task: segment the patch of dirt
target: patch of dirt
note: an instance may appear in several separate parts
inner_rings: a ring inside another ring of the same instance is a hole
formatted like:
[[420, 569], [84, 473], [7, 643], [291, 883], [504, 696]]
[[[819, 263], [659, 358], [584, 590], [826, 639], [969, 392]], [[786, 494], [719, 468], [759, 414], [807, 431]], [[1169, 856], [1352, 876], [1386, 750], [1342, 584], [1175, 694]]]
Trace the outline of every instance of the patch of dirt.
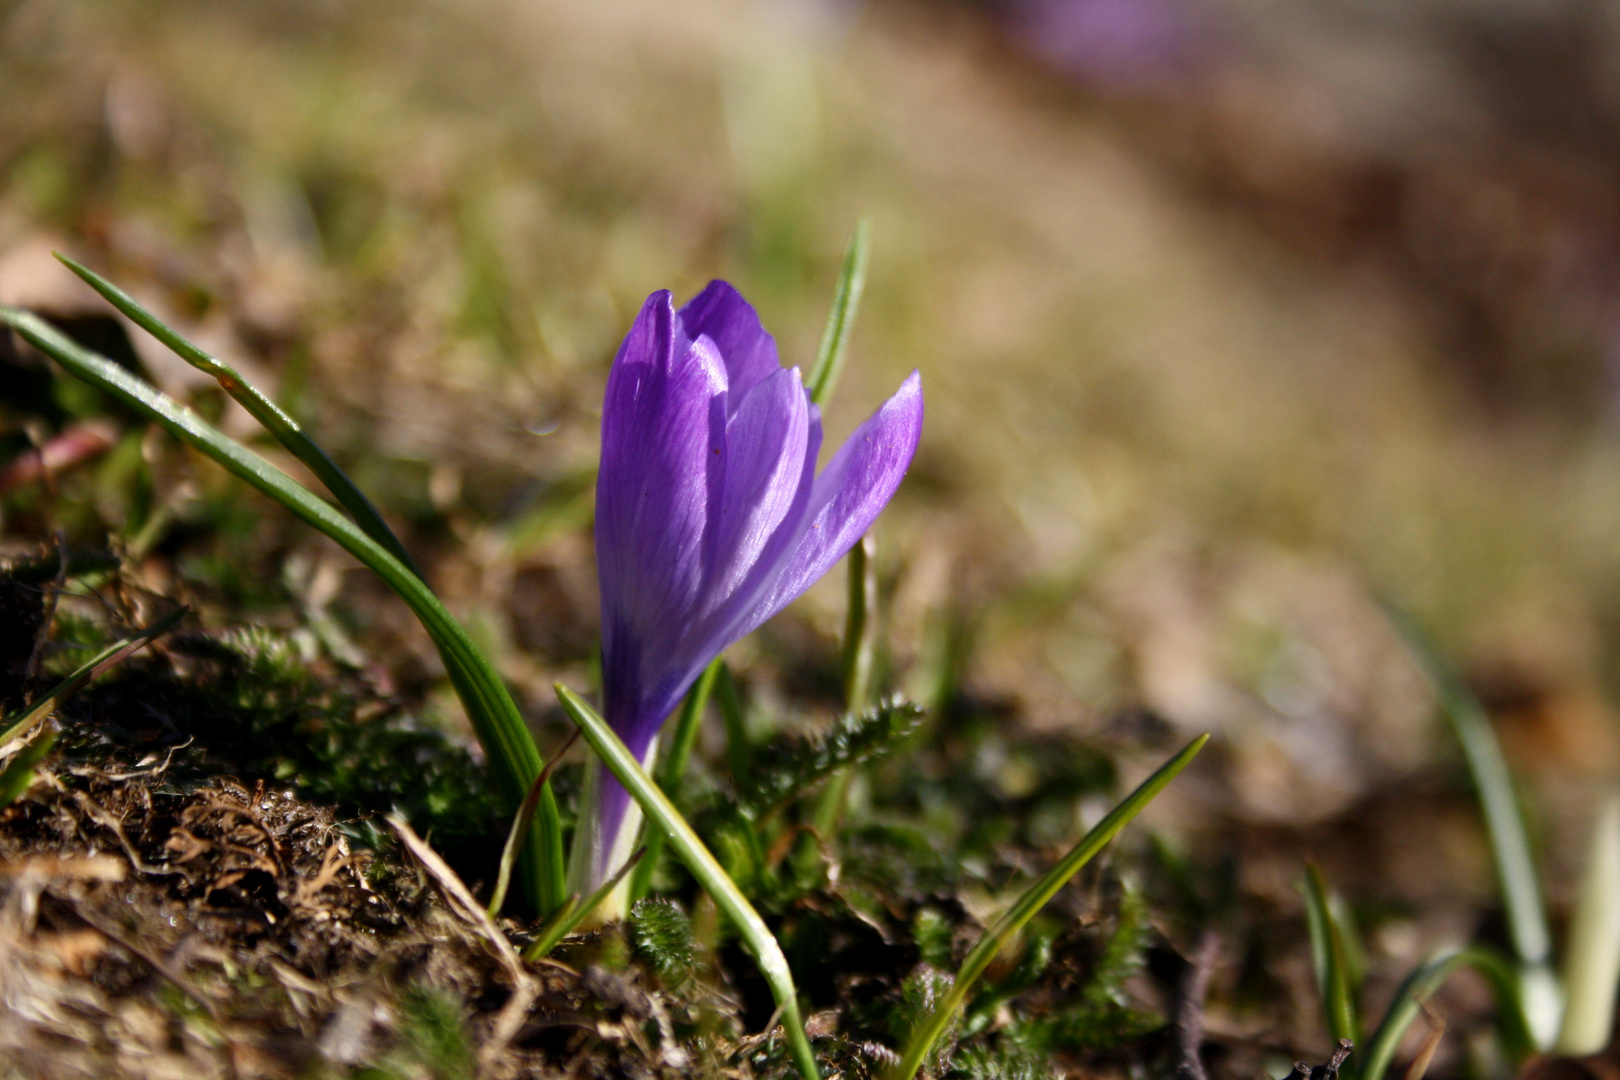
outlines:
[[[593, 965], [513, 968], [511, 947], [445, 898], [443, 881], [394, 852], [352, 849], [331, 812], [284, 793], [221, 779], [187, 792], [166, 783], [166, 760], [148, 760], [128, 769], [76, 766], [37, 782], [31, 794], [0, 813], [0, 1051], [7, 1074], [35, 1077], [260, 1078], [344, 1074], [364, 1065], [370, 1075], [427, 1076], [602, 1075], [671, 1076], [694, 1060], [674, 1039], [674, 1023], [688, 1023], [688, 1011], [638, 983], [636, 974]], [[710, 1038], [703, 1044], [721, 1057], [736, 1041]]]

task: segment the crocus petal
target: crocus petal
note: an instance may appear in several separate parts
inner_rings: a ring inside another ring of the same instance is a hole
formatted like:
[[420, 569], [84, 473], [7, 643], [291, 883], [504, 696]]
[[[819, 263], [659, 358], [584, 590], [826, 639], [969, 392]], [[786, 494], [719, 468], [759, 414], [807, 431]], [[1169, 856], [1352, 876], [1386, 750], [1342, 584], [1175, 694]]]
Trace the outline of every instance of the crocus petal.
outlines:
[[726, 604], [760, 560], [766, 546], [797, 504], [801, 511], [810, 493], [805, 479], [805, 460], [809, 439], [809, 401], [798, 372], [778, 367], [773, 374], [753, 387], [734, 408], [727, 424], [723, 458], [724, 476], [718, 500], [718, 515], [711, 534], [710, 565], [704, 586], [711, 610]]
[[923, 419], [923, 401], [918, 373], [912, 372], [894, 396], [855, 431], [816, 478], [792, 550], [734, 632], [733, 639], [753, 630], [796, 598], [824, 574], [861, 538], [893, 495], [912, 460], [920, 438]]
[[724, 366], [710, 344], [687, 342], [673, 316], [669, 293], [661, 291], [648, 299], [610, 371], [603, 416], [602, 454], [597, 487], [596, 551], [603, 612], [604, 652], [636, 652], [668, 636], [668, 627], [688, 617], [701, 590], [704, 566], [703, 539], [709, 519], [710, 472], [724, 439], [723, 420], [715, 406], [727, 391]]
[[[606, 718], [636, 757], [646, 760], [661, 725], [705, 665], [804, 591], [856, 543], [893, 493], [914, 456], [922, 423], [922, 395], [916, 374], [840, 448], [820, 477], [814, 474], [822, 437], [820, 416], [796, 370], [783, 371], [753, 308], [727, 284], [716, 281], [676, 314], [667, 291], [650, 296], [614, 361], [606, 389], [595, 529], [603, 624], [603, 702]], [[626, 793], [605, 770], [598, 770], [576, 843], [569, 878], [583, 891], [596, 887], [623, 860], [639, 819]]]
[[755, 309], [727, 282], [716, 280], [680, 309], [677, 317], [692, 340], [705, 335], [714, 342], [725, 362], [730, 393], [728, 411], [734, 413], [749, 392], [759, 383], [781, 370], [774, 338], [763, 329]]

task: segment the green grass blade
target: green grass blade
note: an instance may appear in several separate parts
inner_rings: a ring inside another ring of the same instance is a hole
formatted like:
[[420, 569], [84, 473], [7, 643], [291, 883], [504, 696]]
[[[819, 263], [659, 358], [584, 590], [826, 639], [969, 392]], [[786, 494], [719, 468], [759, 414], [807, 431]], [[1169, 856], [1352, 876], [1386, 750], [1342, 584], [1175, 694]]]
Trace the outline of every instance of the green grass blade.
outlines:
[[1551, 968], [1551, 936], [1525, 824], [1499, 742], [1484, 709], [1423, 628], [1407, 613], [1386, 603], [1387, 612], [1416, 660], [1434, 685], [1443, 711], [1460, 743], [1479, 798], [1502, 889], [1511, 940], [1521, 965], [1520, 986], [1523, 1010], [1538, 1048], [1548, 1047], [1558, 1032], [1562, 1009], [1558, 985]]
[[876, 574], [873, 537], [867, 533], [848, 552], [848, 581], [845, 631], [842, 655], [842, 666], [846, 712], [857, 713], [866, 707], [870, 696], [874, 646], [870, 624], [876, 608]]
[[[876, 605], [876, 580], [873, 537], [869, 534], [860, 539], [848, 554], [848, 580], [846, 618], [842, 662], [846, 714], [855, 715], [865, 708], [870, 698], [874, 645], [871, 625]], [[816, 849], [815, 837], [829, 838], [844, 812], [851, 776], [850, 770], [844, 769], [831, 776], [823, 788], [811, 818], [814, 833], [801, 848], [798, 867], [805, 871], [813, 863]]]
[[1156, 771], [1097, 824], [1056, 865], [1027, 889], [1009, 911], [999, 918], [967, 956], [950, 989], [927, 1020], [919, 1024], [908, 1041], [899, 1064], [890, 1072], [890, 1080], [912, 1080], [941, 1034], [945, 1032], [978, 978], [1013, 937], [1085, 864], [1099, 852], [1189, 764], [1210, 738], [1207, 734], [1198, 737]]
[[819, 1080], [819, 1070], [805, 1029], [790, 970], [778, 943], [756, 911], [663, 792], [608, 725], [581, 697], [559, 683], [556, 688], [560, 702], [582, 731], [598, 757], [641, 806], [648, 819], [663, 829], [668, 842], [695, 878], [734, 925], [755, 958], [777, 1002], [792, 1054], [805, 1080]]
[[741, 783], [749, 776], [752, 756], [746, 725], [746, 720], [736, 685], [728, 666], [722, 663], [715, 682], [714, 695], [722, 717], [726, 738], [727, 759], [734, 781]]
[[1340, 1040], [1361, 1041], [1355, 1013], [1355, 991], [1352, 982], [1342, 927], [1334, 914], [1330, 896], [1319, 869], [1314, 865], [1309, 865], [1304, 882], [1307, 918], [1314, 967], [1329, 1033], [1335, 1042]]
[[[658, 784], [665, 793], [673, 796], [685, 774], [707, 704], [722, 663], [717, 657], [705, 669], [686, 696], [673, 731], [668, 752], [660, 756], [656, 767]], [[656, 829], [648, 829], [645, 837], [646, 857], [632, 874], [629, 899], [632, 904], [647, 894], [664, 845], [663, 833]]]
[[492, 920], [499, 915], [504, 905], [516, 861], [530, 830], [541, 799], [548, 786], [550, 776], [577, 736], [576, 731], [543, 767], [540, 773], [532, 783], [526, 796], [515, 815], [499, 861], [497, 877], [487, 912]]
[[[813, 402], [822, 407], [830, 399], [838, 381], [864, 288], [870, 249], [870, 222], [864, 218], [858, 221], [845, 255], [823, 336], [806, 384]], [[864, 708], [869, 698], [873, 650], [867, 626], [875, 600], [875, 568], [872, 563], [872, 542], [869, 536], [861, 539], [849, 553], [849, 593], [842, 661], [846, 711], [853, 714]], [[828, 780], [812, 816], [812, 826], [822, 837], [828, 834], [842, 813], [849, 781], [848, 772], [841, 772]], [[814, 858], [814, 843], [801, 850], [800, 865]]]
[[656, 767], [660, 786], [667, 794], [677, 788], [685, 774], [707, 705], [723, 662], [717, 658], [708, 665], [687, 694], [677, 719], [667, 753], [661, 755]]
[[370, 537], [419, 577], [421, 572], [373, 504], [325, 452], [302, 429], [273, 402], [228, 365], [187, 341], [121, 289], [71, 258], [57, 252], [56, 257], [112, 305], [188, 363], [218, 380], [221, 387], [275, 437], [278, 442], [308, 467], [357, 524]]
[[1422, 1004], [1431, 996], [1457, 971], [1465, 967], [1473, 967], [1489, 983], [1500, 1009], [1504, 1048], [1513, 1057], [1522, 1057], [1531, 1050], [1530, 1037], [1519, 1004], [1518, 972], [1500, 956], [1485, 949], [1472, 947], [1437, 951], [1416, 968], [1399, 987], [1383, 1020], [1369, 1042], [1359, 1080], [1382, 1080], [1407, 1030], [1420, 1014]]
[[106, 668], [118, 663], [176, 625], [189, 610], [183, 606], [131, 638], [111, 644], [94, 655], [34, 703], [7, 716], [0, 723], [0, 748], [25, 735], [60, 705], [62, 701]]
[[548, 955], [557, 944], [598, 908], [624, 877], [643, 862], [648, 850], [644, 847], [636, 850], [619, 870], [580, 903], [577, 895], [571, 895], [558, 916], [549, 920], [537, 938], [522, 954], [524, 959], [532, 962]]
[[[507, 807], [516, 809], [544, 764], [515, 702], [496, 671], [425, 583], [405, 564], [328, 503], [185, 408], [110, 361], [78, 345], [35, 316], [15, 309], [0, 308], [0, 323], [11, 326], [19, 335], [82, 379], [117, 398], [195, 448], [326, 535], [378, 574], [412, 610], [437, 645], [455, 688], [488, 755]], [[526, 885], [536, 906], [549, 913], [565, 899], [560, 820], [553, 795], [548, 789], [540, 799], [540, 829], [532, 831], [526, 849]]]
[[26, 792], [33, 780], [34, 768], [56, 742], [58, 733], [54, 730], [48, 730], [17, 752], [0, 772], [0, 809], [4, 809]]
[[576, 893], [568, 896], [563, 903], [540, 927], [536, 938], [521, 953], [523, 959], [532, 963], [545, 957], [581, 919], [580, 896]]
[[869, 221], [863, 218], [858, 222], [845, 255], [835, 290], [834, 299], [815, 362], [805, 380], [812, 402], [822, 407], [831, 396], [841, 373], [848, 343], [864, 288], [869, 254]]
[[1564, 987], [1568, 998], [1556, 1049], [1561, 1056], [1580, 1057], [1597, 1053], [1609, 1045], [1614, 1025], [1617, 985], [1620, 981], [1620, 794], [1612, 793], [1600, 805], [1589, 844], [1589, 853], [1570, 926], [1566, 949]]

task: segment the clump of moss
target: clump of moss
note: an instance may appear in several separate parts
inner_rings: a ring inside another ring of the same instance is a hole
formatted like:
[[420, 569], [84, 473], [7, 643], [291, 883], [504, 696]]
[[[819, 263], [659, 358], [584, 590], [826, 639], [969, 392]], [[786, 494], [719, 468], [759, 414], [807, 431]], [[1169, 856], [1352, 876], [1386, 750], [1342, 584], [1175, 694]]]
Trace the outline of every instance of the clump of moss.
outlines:
[[[140, 747], [179, 746], [177, 777], [227, 773], [249, 782], [261, 780], [289, 788], [354, 820], [396, 811], [463, 864], [495, 864], [502, 827], [489, 779], [470, 751], [396, 702], [369, 696], [359, 680], [337, 672], [318, 674], [313, 659], [294, 637], [259, 627], [242, 627], [215, 634], [190, 633], [167, 643], [168, 658], [152, 658], [126, 667], [94, 687], [73, 706], [75, 742], [83, 753], [100, 743]], [[362, 840], [378, 840], [366, 821], [350, 821], [349, 830]]]

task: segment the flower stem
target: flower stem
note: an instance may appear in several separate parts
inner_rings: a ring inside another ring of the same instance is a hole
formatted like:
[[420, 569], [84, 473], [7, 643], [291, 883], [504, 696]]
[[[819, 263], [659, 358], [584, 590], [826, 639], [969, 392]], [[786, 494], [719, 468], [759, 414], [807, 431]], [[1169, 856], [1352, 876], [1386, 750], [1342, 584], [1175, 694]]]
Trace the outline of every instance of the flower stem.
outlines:
[[595, 753], [643, 809], [649, 819], [662, 829], [670, 845], [717, 906], [729, 917], [757, 961], [779, 1007], [792, 1055], [805, 1080], [819, 1080], [819, 1070], [805, 1029], [790, 970], [780, 946], [760, 916], [682, 816], [606, 722], [588, 703], [561, 683], [555, 687], [560, 703], [583, 732]]
[[[659, 786], [669, 796], [676, 792], [686, 769], [711, 692], [722, 664], [717, 657], [705, 669], [686, 696], [671, 737], [669, 751], [659, 759], [656, 772]], [[632, 904], [647, 894], [664, 845], [664, 834], [656, 828], [649, 828], [644, 839], [646, 854], [630, 878], [629, 899]]]

